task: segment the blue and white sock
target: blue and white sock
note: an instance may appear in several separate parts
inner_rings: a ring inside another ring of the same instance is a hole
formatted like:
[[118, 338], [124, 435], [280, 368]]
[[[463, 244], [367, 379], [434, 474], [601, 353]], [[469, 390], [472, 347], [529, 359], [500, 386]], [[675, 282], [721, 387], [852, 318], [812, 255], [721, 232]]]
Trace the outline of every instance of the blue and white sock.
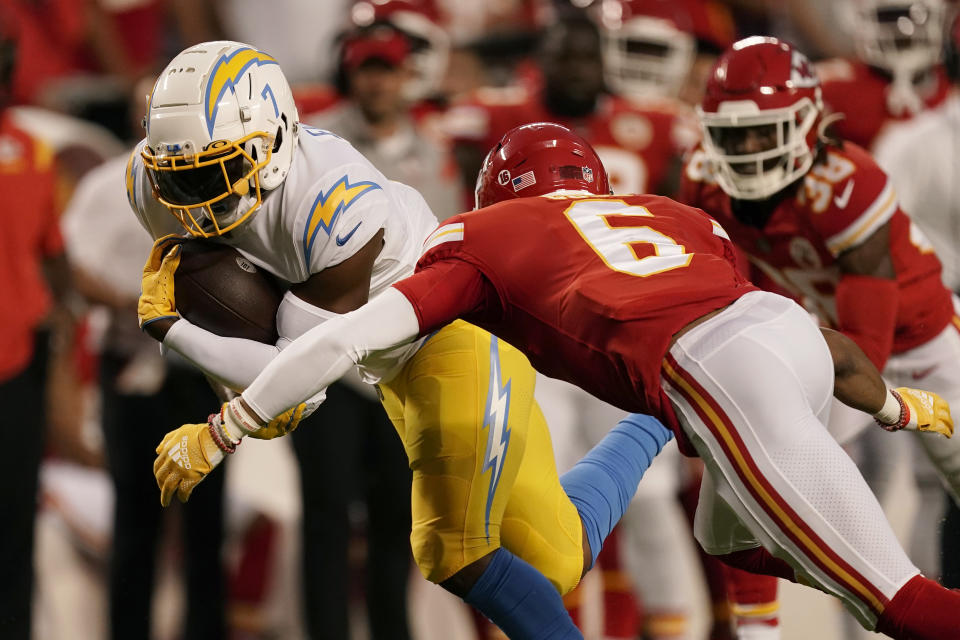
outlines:
[[560, 595], [550, 582], [534, 567], [505, 549], [501, 548], [494, 552], [491, 562], [464, 600], [482, 613], [501, 629], [512, 640], [583, 640], [583, 635], [574, 624], [564, 606]]
[[663, 446], [672, 438], [672, 432], [650, 415], [632, 414], [622, 420], [587, 454], [569, 471], [560, 477], [561, 485], [577, 509], [584, 524], [592, 556], [591, 568], [595, 562], [605, 539], [626, 510], [641, 478]]

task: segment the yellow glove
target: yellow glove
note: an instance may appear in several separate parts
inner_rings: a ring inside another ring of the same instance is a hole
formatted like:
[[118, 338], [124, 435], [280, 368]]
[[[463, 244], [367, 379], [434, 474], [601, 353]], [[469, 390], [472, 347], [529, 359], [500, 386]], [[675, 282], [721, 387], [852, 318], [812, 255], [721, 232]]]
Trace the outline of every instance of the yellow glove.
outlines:
[[161, 492], [161, 504], [165, 507], [169, 505], [175, 492], [182, 503], [187, 501], [195, 486], [205, 478], [224, 458], [224, 453], [214, 440], [209, 422], [202, 424], [188, 424], [168, 433], [156, 449], [158, 456], [153, 466], [154, 474]]
[[307, 407], [306, 403], [301, 403], [295, 407], [286, 411], [275, 418], [267, 424], [259, 429], [248, 433], [250, 437], [263, 440], [267, 440], [287, 435], [296, 429], [300, 422]]
[[141, 293], [138, 303], [138, 316], [141, 329], [152, 322], [165, 318], [179, 318], [176, 308], [174, 293], [174, 275], [180, 260], [181, 244], [185, 237], [172, 234], [158, 239], [154, 244], [143, 270]]
[[890, 431], [907, 430], [938, 433], [948, 438], [952, 436], [954, 429], [948, 403], [936, 393], [904, 387], [889, 391], [890, 397], [882, 410], [874, 416], [883, 428]]

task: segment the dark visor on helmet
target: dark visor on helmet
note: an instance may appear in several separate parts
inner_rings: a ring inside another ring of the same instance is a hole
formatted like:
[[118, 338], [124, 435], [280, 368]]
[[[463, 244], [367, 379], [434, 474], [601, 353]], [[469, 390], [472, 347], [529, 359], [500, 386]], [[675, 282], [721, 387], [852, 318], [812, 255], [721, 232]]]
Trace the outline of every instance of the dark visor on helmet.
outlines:
[[158, 162], [158, 170], [148, 168], [161, 197], [172, 205], [187, 206], [196, 206], [222, 197], [231, 192], [235, 183], [243, 178], [248, 171], [244, 158], [241, 154], [234, 157], [196, 167], [179, 167], [175, 170], [165, 167], [163, 159]]

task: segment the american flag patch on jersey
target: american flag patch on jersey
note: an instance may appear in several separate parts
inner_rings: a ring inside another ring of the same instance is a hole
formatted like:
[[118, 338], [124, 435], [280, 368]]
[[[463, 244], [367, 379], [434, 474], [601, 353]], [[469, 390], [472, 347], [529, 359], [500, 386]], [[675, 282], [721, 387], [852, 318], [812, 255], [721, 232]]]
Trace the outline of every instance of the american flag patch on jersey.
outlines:
[[536, 179], [533, 171], [531, 170], [512, 179], [512, 184], [515, 192], [517, 192], [536, 183]]

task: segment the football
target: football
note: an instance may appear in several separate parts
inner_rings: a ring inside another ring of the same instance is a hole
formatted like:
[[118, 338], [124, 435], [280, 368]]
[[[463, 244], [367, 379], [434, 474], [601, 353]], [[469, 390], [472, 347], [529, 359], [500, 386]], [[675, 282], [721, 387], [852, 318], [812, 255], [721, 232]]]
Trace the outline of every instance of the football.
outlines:
[[183, 245], [181, 259], [175, 274], [175, 299], [178, 312], [192, 323], [220, 336], [242, 338], [272, 344], [277, 340], [276, 315], [283, 293], [273, 277], [253, 264], [232, 247], [204, 240], [188, 240]]

